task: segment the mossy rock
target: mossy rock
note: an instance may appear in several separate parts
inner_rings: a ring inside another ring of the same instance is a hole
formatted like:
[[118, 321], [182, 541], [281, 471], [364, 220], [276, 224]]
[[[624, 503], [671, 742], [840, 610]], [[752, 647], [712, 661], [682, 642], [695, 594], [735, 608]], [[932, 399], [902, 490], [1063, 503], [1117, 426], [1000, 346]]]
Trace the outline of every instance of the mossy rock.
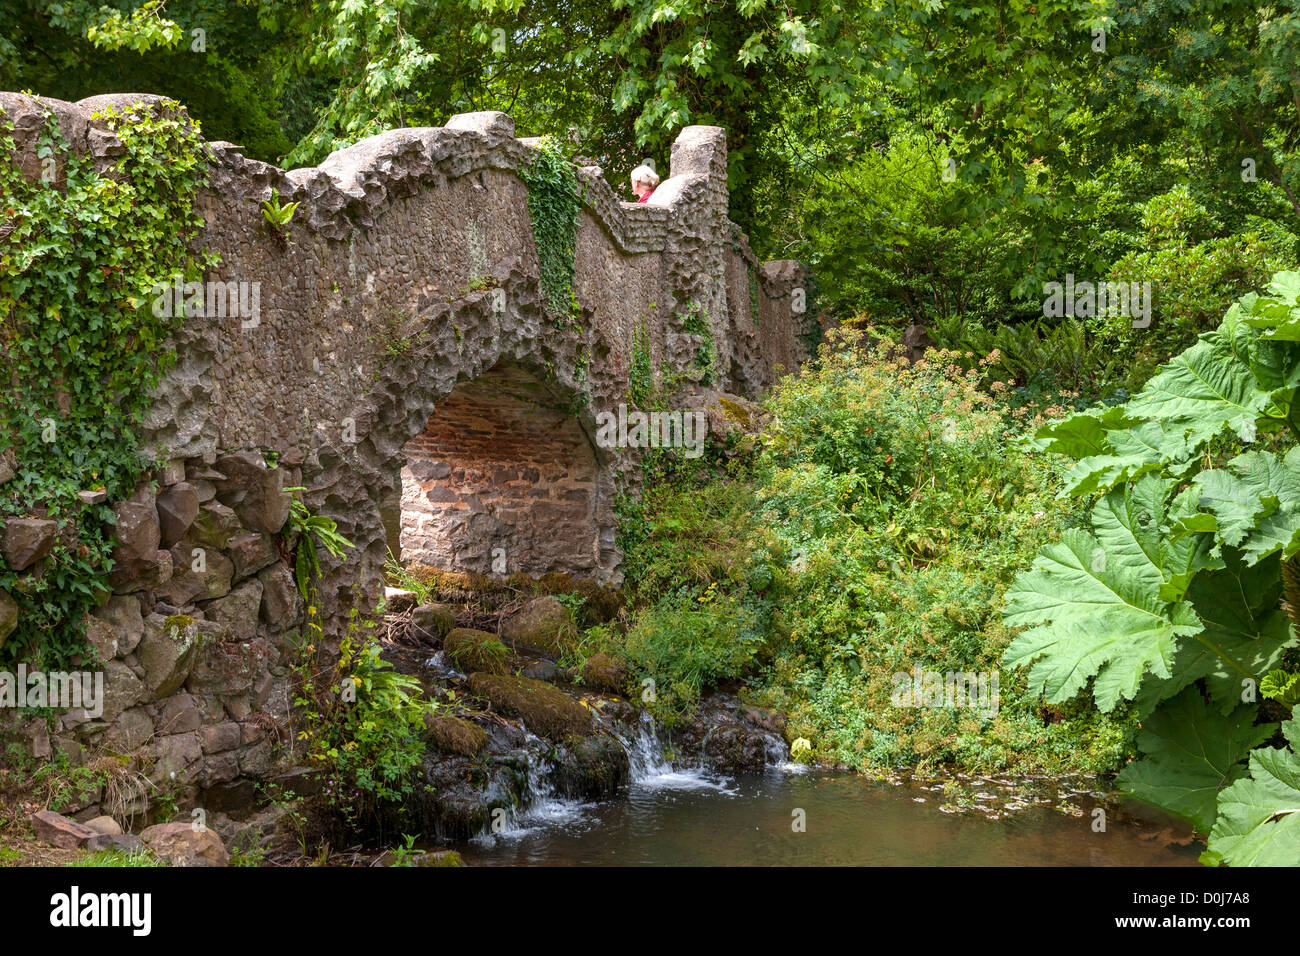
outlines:
[[555, 598], [547, 596], [531, 600], [502, 623], [501, 630], [502, 639], [516, 649], [525, 648], [548, 655], [556, 659], [573, 650], [576, 645], [578, 631], [568, 608]]
[[471, 691], [488, 699], [495, 708], [521, 718], [526, 726], [535, 733], [557, 740], [571, 736], [589, 734], [591, 730], [592, 718], [586, 708], [556, 688], [543, 682], [522, 677], [476, 673], [469, 678]]
[[467, 673], [484, 672], [503, 675], [508, 669], [506, 663], [507, 647], [491, 633], [467, 628], [454, 628], [445, 636], [443, 646], [447, 657], [454, 666]]
[[630, 779], [630, 761], [624, 748], [613, 738], [605, 736], [593, 736], [576, 740], [556, 757], [554, 771], [555, 785], [563, 796], [584, 800], [603, 800], [613, 798]]
[[426, 739], [440, 750], [465, 756], [474, 756], [484, 749], [488, 742], [488, 735], [480, 726], [458, 717], [427, 715], [425, 719]]
[[442, 640], [455, 626], [455, 618], [452, 610], [447, 604], [432, 603], [418, 606], [412, 610], [411, 627], [416, 633], [416, 637], [431, 641]]
[[602, 652], [593, 655], [584, 662], [581, 673], [584, 683], [594, 688], [616, 694], [625, 692], [629, 677], [628, 668], [620, 661], [608, 654]]

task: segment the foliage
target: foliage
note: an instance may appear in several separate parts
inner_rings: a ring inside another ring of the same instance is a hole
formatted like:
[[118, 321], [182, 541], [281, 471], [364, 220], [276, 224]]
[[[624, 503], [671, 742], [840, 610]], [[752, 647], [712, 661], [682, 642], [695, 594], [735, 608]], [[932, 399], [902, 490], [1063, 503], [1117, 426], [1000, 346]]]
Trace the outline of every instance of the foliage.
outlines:
[[959, 368], [952, 353], [931, 352], [924, 361], [910, 366], [887, 339], [870, 346], [865, 334], [849, 331], [829, 335], [816, 369], [781, 383], [769, 403], [775, 417], [764, 438], [758, 508], [762, 526], [773, 532], [762, 548], [780, 588], [781, 617], [789, 636], [777, 646], [765, 698], [789, 712], [790, 732], [811, 739], [819, 756], [861, 767], [953, 764], [973, 768], [1101, 769], [1116, 763], [1131, 732], [1125, 717], [1101, 718], [1076, 704], [1043, 712], [1022, 684], [1003, 679], [993, 716], [970, 709], [895, 706], [890, 694], [898, 675], [921, 670], [940, 673], [993, 673], [1010, 636], [993, 608], [1025, 555], [1072, 519], [1068, 506], [1053, 499], [1056, 478], [1017, 447], [1013, 437], [1027, 411], [1009, 415], [996, 397], [980, 386], [980, 371]]
[[547, 137], [534, 152], [530, 164], [520, 172], [528, 188], [528, 207], [538, 253], [541, 285], [551, 311], [566, 321], [578, 307], [572, 289], [575, 263], [577, 221], [580, 204], [576, 172], [554, 139]]
[[[1212, 819], [1205, 793], [1189, 805], [1187, 775], [1217, 776], [1216, 790], [1242, 775], [1244, 749], [1272, 735], [1251, 725], [1258, 722], [1255, 689], [1283, 690], [1269, 675], [1295, 643], [1292, 591], [1300, 542], [1299, 429], [1294, 419], [1300, 371], [1300, 273], [1278, 273], [1264, 295], [1246, 294], [1226, 312], [1221, 325], [1171, 361], [1126, 405], [1090, 410], [1040, 429], [1034, 439], [1038, 447], [1076, 459], [1066, 476], [1065, 494], [1099, 496], [1091, 510], [1092, 531], [1068, 530], [1059, 543], [1048, 545], [1008, 592], [1005, 621], [1026, 628], [1007, 649], [1006, 662], [1030, 667], [1030, 685], [1050, 702], [1071, 698], [1087, 685], [1103, 711], [1133, 699], [1151, 727], [1187, 710], [1174, 724], [1204, 724], [1210, 747], [1228, 747], [1199, 771], [1185, 755], [1165, 759], [1160, 738], [1178, 739], [1158, 729], [1143, 745], [1151, 755], [1121, 778], [1136, 794], [1189, 817], [1205, 830]], [[1203, 714], [1202, 693], [1221, 716]]]
[[293, 202], [281, 204], [278, 190], [273, 187], [271, 197], [262, 203], [262, 211], [265, 220], [282, 243], [287, 239], [287, 227], [298, 207], [299, 202]]
[[[1277, 240], [1267, 241], [1257, 231], [1207, 239], [1223, 227], [1211, 217], [1207, 209], [1193, 198], [1187, 185], [1181, 185], [1141, 206], [1142, 234], [1141, 248], [1126, 254], [1112, 265], [1106, 278], [1118, 282], [1150, 282], [1155, 290], [1154, 328], [1159, 330], [1158, 347], [1166, 352], [1162, 359], [1194, 342], [1196, 335], [1211, 328], [1235, 298], [1260, 287], [1286, 262], [1271, 248]], [[1134, 328], [1128, 316], [1095, 318], [1105, 336], [1133, 347], [1139, 339], [1152, 337], [1146, 330]]]
[[[291, 507], [288, 524], [291, 534], [297, 537], [298, 543], [295, 558], [295, 578], [298, 589], [305, 599], [309, 599], [309, 586], [320, 574], [321, 567], [317, 547], [323, 547], [333, 558], [342, 558], [346, 549], [355, 546], [338, 532], [336, 520], [325, 516], [312, 514], [304, 502], [295, 494]], [[305, 491], [302, 487], [286, 488], [291, 493]]]
[[[175, 357], [167, 341], [183, 319], [183, 310], [152, 309], [158, 283], [170, 288], [177, 276], [195, 280], [211, 258], [188, 249], [203, 224], [192, 203], [207, 174], [198, 130], [170, 104], [159, 117], [144, 109], [108, 110], [101, 117], [123, 142], [125, 153], [109, 174], [96, 173], [90, 158], [71, 155], [56, 122], [47, 119], [36, 151], [46, 170], [58, 169], [61, 179], [26, 180], [7, 155], [0, 165], [0, 192], [7, 209], [7, 230], [0, 239], [0, 311], [7, 317], [0, 331], [0, 378], [9, 383], [9, 401], [0, 404], [0, 433], [9, 437], [17, 456], [16, 474], [0, 493], [0, 513], [20, 516], [40, 507], [59, 523], [60, 537], [41, 575], [17, 576], [0, 562], [0, 587], [14, 595], [20, 608], [18, 629], [5, 646], [4, 656], [35, 655], [50, 669], [84, 651], [82, 616], [106, 590], [115, 517], [107, 505], [85, 505], [77, 491], [102, 488], [110, 502], [126, 498], [153, 463], [138, 456], [139, 425], [154, 388]], [[15, 147], [8, 126], [0, 129], [0, 149], [11, 156]]]
[[326, 772], [323, 802], [349, 824], [355, 826], [382, 801], [399, 801], [413, 789], [413, 773], [423, 754], [424, 717], [432, 710], [415, 678], [398, 673], [382, 657], [376, 620], [364, 616], [354, 607], [350, 610], [348, 631], [340, 642], [337, 657], [329, 661], [322, 631], [317, 621], [315, 603], [310, 602], [305, 633], [299, 641], [295, 699], [296, 739], [304, 748], [306, 759]]

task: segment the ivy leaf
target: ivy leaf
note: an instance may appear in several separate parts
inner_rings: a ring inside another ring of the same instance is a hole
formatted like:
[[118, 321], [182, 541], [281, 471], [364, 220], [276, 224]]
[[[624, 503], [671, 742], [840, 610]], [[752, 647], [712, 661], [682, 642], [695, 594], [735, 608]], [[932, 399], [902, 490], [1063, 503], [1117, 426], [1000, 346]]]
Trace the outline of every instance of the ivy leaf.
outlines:
[[1216, 802], [1220, 790], [1247, 774], [1243, 760], [1250, 750], [1271, 736], [1277, 725], [1254, 725], [1255, 708], [1243, 705], [1226, 715], [1208, 709], [1198, 688], [1189, 687], [1163, 705], [1143, 723], [1137, 746], [1145, 757], [1128, 765], [1116, 779], [1123, 792], [1192, 822], [1200, 830], [1208, 832], [1215, 826]]
[[1263, 866], [1294, 866], [1300, 862], [1300, 754], [1300, 713], [1293, 709], [1291, 720], [1282, 723], [1282, 731], [1291, 748], [1262, 748], [1250, 753], [1249, 778], [1237, 780], [1219, 794], [1217, 819], [1210, 834], [1208, 849], [1230, 865]]

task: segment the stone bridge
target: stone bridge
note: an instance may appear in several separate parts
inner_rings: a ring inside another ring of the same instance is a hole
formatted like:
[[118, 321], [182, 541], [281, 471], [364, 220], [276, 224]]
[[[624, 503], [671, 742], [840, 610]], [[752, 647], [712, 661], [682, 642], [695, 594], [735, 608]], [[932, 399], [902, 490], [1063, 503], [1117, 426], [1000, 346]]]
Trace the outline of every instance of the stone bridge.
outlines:
[[[641, 450], [598, 441], [600, 416], [632, 403], [635, 381], [654, 376], [665, 409], [705, 413], [716, 429], [728, 395], [751, 399], [801, 362], [815, 322], [805, 309], [804, 274], [796, 262], [758, 263], [728, 213], [725, 134], [716, 127], [687, 127], [673, 144], [669, 174], [644, 205], [620, 201], [594, 168], [576, 169], [580, 197], [573, 263], [574, 312], [559, 316], [547, 307], [525, 180], [538, 141], [517, 138], [510, 116], [492, 112], [455, 116], [444, 128], [395, 129], [333, 154], [318, 167], [288, 171], [244, 157], [235, 144], [211, 143], [211, 182], [197, 200], [206, 225], [199, 244], [221, 256], [206, 276], [204, 316], [188, 315], [175, 341], [178, 360], [158, 390], [146, 427], [148, 446], [170, 462], [156, 481], [120, 503], [115, 595], [91, 620], [88, 634], [105, 662], [108, 703], [102, 716], [64, 715], [56, 731], [68, 739], [101, 740], [106, 727], [117, 749], [154, 739], [154, 772], [209, 792], [234, 780], [266, 775], [270, 760], [257, 729], [259, 713], [287, 714], [284, 635], [301, 625], [303, 611], [285, 554], [275, 543], [289, 512], [288, 486], [301, 486], [310, 511], [332, 517], [355, 546], [341, 562], [326, 559], [318, 596], [322, 621], [338, 624], [345, 609], [378, 600], [387, 552], [444, 570], [537, 576], [554, 572], [607, 585], [621, 581], [614, 501], [619, 492], [637, 492]], [[26, 174], [40, 175], [34, 143], [50, 109], [73, 147], [108, 168], [124, 148], [95, 112], [106, 106], [175, 110], [175, 103], [148, 95], [114, 94], [71, 103], [0, 93]], [[273, 194], [299, 205], [282, 242], [264, 220], [262, 205]], [[177, 619], [195, 622], [181, 641], [174, 632]]]

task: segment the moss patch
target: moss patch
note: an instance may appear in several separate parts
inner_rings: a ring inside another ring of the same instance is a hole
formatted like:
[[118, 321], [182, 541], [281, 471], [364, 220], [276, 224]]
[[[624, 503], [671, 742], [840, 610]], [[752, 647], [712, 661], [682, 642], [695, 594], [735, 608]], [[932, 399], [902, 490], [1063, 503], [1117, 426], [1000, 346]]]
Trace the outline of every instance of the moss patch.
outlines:
[[467, 673], [484, 672], [495, 674], [503, 674], [507, 672], [506, 660], [508, 648], [494, 635], [484, 631], [465, 628], [453, 628], [444, 639], [444, 651], [454, 666]]
[[554, 739], [590, 733], [592, 720], [589, 712], [577, 702], [552, 686], [543, 682], [521, 677], [477, 673], [470, 676], [469, 684], [473, 692], [487, 698], [494, 707], [522, 718], [526, 726], [535, 733]]
[[454, 717], [429, 715], [425, 719], [426, 739], [440, 750], [465, 756], [475, 756], [487, 746], [488, 735], [482, 728], [466, 720]]
[[562, 603], [552, 597], [542, 597], [533, 600], [503, 622], [501, 629], [502, 638], [516, 649], [522, 647], [541, 652], [557, 659], [575, 648], [578, 632], [571, 613]]

